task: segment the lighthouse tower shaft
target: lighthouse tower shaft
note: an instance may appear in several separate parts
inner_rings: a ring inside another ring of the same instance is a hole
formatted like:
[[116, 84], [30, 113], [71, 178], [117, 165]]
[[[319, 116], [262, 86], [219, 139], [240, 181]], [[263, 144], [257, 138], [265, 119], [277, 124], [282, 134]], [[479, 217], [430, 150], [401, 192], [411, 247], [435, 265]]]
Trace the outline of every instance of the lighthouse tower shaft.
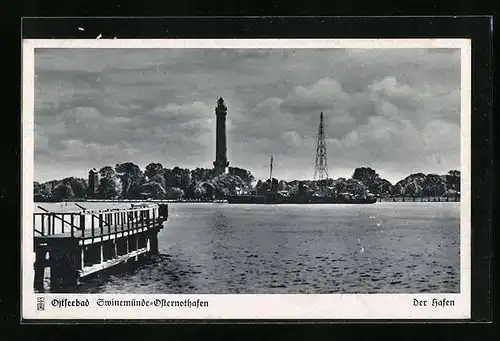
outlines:
[[320, 118], [320, 122], [318, 132], [317, 144], [316, 155], [315, 167], [314, 180], [324, 180], [328, 179], [327, 151], [326, 150], [326, 139], [324, 129], [323, 113], [321, 112]]
[[217, 103], [217, 107], [215, 108], [216, 120], [216, 157], [213, 163], [216, 176], [227, 172], [229, 164], [227, 157], [226, 125], [227, 108], [221, 96]]

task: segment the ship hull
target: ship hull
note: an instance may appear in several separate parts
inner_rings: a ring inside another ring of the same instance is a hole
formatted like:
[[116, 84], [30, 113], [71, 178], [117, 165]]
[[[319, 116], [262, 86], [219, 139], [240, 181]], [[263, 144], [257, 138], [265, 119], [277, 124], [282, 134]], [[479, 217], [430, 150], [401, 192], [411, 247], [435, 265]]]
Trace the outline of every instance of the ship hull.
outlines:
[[313, 197], [277, 198], [262, 196], [250, 196], [228, 196], [226, 201], [230, 204], [269, 204], [273, 205], [278, 204], [374, 204], [377, 198], [355, 199], [338, 198], [320, 197]]

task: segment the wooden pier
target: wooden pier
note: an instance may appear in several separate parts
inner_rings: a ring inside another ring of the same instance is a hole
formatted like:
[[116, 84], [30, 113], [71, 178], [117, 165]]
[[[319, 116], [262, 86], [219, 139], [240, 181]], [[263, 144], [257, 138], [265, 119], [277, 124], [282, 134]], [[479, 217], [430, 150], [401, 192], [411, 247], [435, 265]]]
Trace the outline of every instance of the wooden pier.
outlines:
[[34, 285], [37, 290], [43, 289], [45, 268], [50, 267], [50, 284], [51, 290], [77, 285], [83, 278], [125, 262], [136, 261], [141, 257], [148, 254], [156, 254], [158, 250], [158, 234], [168, 217], [168, 205], [156, 204], [146, 204], [124, 209], [86, 210], [56, 213], [52, 212], [34, 213], [33, 229], [34, 233], [35, 272]]

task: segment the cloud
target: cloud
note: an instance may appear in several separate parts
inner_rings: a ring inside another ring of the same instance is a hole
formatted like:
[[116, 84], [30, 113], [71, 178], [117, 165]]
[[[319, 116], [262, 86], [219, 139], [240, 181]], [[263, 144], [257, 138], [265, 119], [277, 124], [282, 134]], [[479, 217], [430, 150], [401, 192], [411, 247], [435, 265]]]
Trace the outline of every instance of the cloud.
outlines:
[[294, 111], [299, 110], [307, 110], [318, 111], [330, 109], [336, 106], [342, 106], [347, 101], [349, 96], [344, 92], [343, 92], [341, 84], [336, 80], [328, 78], [322, 78], [315, 83], [308, 86], [297, 86], [294, 91], [288, 94], [282, 106], [286, 109]]
[[330, 176], [349, 176], [355, 166], [374, 166], [380, 174], [395, 181], [411, 172], [443, 172], [460, 166], [460, 53], [452, 49], [333, 49], [329, 50], [301, 49], [294, 50], [164, 49], [37, 49], [35, 56], [35, 179], [48, 180], [63, 175], [85, 177], [86, 169], [128, 161], [144, 166], [150, 162], [160, 162], [168, 167], [212, 167], [215, 151], [215, 107], [218, 96], [223, 96], [228, 107], [227, 124], [228, 154], [230, 165], [249, 169], [259, 178], [267, 177], [270, 154], [275, 156], [277, 177], [289, 179], [313, 177], [319, 112], [324, 113]]
[[282, 134], [282, 137], [287, 145], [294, 148], [296, 147], [300, 147], [301, 146], [303, 141], [301, 136], [300, 135], [300, 134], [295, 131], [287, 131]]
[[405, 97], [409, 96], [412, 90], [408, 85], [404, 84], [398, 84], [398, 83], [395, 77], [391, 76], [392, 77], [387, 77], [380, 81], [369, 85], [369, 90], [375, 93], [381, 94], [387, 97]]

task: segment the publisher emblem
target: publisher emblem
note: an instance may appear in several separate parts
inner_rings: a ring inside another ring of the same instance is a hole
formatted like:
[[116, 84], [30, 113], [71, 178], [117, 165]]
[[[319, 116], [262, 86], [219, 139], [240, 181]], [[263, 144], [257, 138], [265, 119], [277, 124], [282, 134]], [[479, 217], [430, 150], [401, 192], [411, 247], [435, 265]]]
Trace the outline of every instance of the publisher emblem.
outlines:
[[37, 300], [37, 311], [44, 311], [45, 309], [45, 301], [44, 297], [38, 297]]

